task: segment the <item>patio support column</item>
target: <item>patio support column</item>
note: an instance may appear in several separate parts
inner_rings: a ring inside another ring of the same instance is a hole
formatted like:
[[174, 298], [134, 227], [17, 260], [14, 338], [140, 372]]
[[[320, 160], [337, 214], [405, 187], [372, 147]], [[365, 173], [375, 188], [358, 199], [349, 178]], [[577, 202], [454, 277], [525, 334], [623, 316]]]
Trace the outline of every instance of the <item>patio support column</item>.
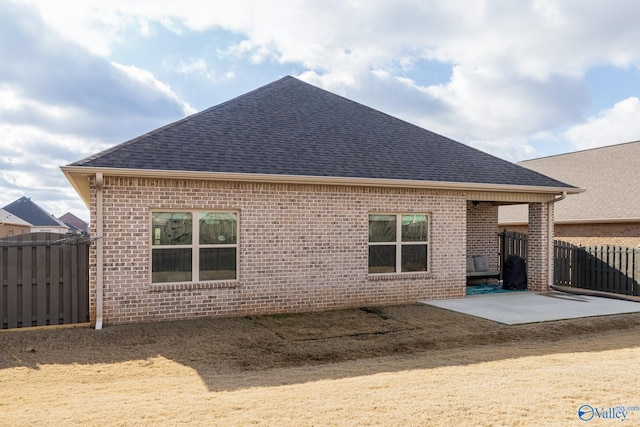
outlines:
[[528, 288], [533, 291], [538, 292], [548, 292], [551, 290], [549, 284], [549, 271], [553, 272], [553, 260], [550, 256], [550, 246], [553, 241], [553, 211], [554, 207], [553, 203], [529, 203], [528, 253], [527, 267], [528, 283]]

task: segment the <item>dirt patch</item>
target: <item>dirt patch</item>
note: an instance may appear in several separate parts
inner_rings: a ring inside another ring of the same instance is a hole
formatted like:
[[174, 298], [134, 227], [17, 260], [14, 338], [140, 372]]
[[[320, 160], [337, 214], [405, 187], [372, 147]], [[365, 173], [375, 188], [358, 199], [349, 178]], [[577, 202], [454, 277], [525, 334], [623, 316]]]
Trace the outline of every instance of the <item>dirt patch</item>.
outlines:
[[266, 328], [284, 340], [296, 341], [324, 340], [329, 338], [352, 337], [371, 335], [379, 335], [408, 330], [416, 328], [406, 324], [389, 318], [382, 308], [367, 307], [357, 310], [351, 310], [331, 311], [319, 313], [310, 313], [302, 315], [293, 314], [253, 317], [252, 320]]
[[[637, 405], [635, 387], [640, 376], [632, 368], [640, 356], [640, 314], [578, 319], [527, 325], [508, 326], [424, 305], [404, 305], [301, 314], [183, 321], [111, 326], [100, 331], [84, 328], [0, 332], [0, 425], [30, 425], [52, 423], [69, 425], [232, 424], [281, 424], [293, 418], [304, 424], [447, 424], [466, 420], [476, 425], [564, 424], [550, 414], [523, 418], [533, 403], [544, 404], [574, 422], [578, 403], [620, 404]], [[500, 398], [503, 393], [520, 396], [516, 403]]]
[[206, 371], [222, 369], [255, 370], [296, 367], [426, 351], [436, 349], [464, 348], [519, 342], [538, 345], [579, 336], [587, 338], [604, 334], [613, 334], [640, 326], [640, 314], [587, 318], [535, 324], [509, 326], [425, 305], [418, 304], [310, 313], [216, 319], [206, 318], [193, 320], [108, 326], [101, 331], [85, 328], [0, 332], [1, 351], [0, 369], [22, 366], [33, 368], [49, 364], [84, 364], [107, 363], [150, 358], [158, 355]]

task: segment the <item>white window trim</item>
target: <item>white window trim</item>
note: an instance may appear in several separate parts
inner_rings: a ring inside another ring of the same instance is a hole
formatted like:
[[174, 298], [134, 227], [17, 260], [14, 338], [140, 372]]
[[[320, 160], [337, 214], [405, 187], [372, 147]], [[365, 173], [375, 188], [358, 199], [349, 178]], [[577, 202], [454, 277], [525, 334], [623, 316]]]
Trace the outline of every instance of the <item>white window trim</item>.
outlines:
[[[409, 275], [422, 275], [431, 273], [431, 214], [427, 212], [369, 212], [367, 219], [372, 215], [388, 215], [396, 217], [396, 238], [395, 242], [368, 242], [368, 246], [388, 246], [395, 245], [396, 249], [396, 272], [374, 273], [368, 272], [368, 276], [391, 276], [400, 275], [404, 276]], [[414, 242], [402, 242], [402, 216], [407, 215], [424, 215], [427, 220], [427, 240]], [[402, 271], [402, 245], [427, 245], [427, 263], [425, 271]], [[369, 267], [369, 259], [367, 255], [367, 271]]]
[[[205, 283], [220, 284], [224, 282], [237, 282], [240, 277], [240, 250], [239, 246], [240, 236], [240, 212], [236, 210], [194, 209], [174, 209], [154, 208], [149, 211], [149, 216], [146, 230], [150, 229], [149, 225], [153, 224], [153, 214], [159, 212], [182, 213], [190, 213], [192, 217], [192, 244], [188, 245], [153, 245], [153, 233], [150, 233], [149, 244], [149, 283], [155, 287], [165, 287], [169, 290], [172, 286], [179, 285], [188, 285], [198, 283]], [[188, 281], [164, 282], [153, 282], [153, 249], [170, 249], [192, 249], [192, 279]], [[200, 260], [199, 251], [202, 248], [236, 248], [236, 274], [234, 279], [208, 280], [200, 280], [199, 276], [200, 272], [199, 265]], [[236, 218], [236, 244], [199, 244], [199, 222], [198, 218], [200, 213], [218, 213], [235, 214]]]

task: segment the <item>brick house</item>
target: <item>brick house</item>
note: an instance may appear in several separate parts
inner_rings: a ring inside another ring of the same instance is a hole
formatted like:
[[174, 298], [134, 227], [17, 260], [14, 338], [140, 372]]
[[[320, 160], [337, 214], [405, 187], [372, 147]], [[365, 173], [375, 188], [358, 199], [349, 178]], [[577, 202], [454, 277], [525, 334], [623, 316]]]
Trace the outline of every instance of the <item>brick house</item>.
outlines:
[[343, 307], [415, 302], [424, 299], [464, 297], [467, 254], [484, 254], [495, 258], [498, 205], [505, 203], [529, 203], [532, 227], [528, 282], [533, 290], [545, 291], [549, 282], [549, 243], [552, 237], [553, 199], [579, 189], [490, 155], [287, 76], [261, 88], [158, 129], [61, 169], [90, 209], [91, 234], [97, 237], [90, 254], [91, 318], [97, 329], [106, 323], [317, 310]]
[[[555, 237], [573, 244], [587, 246], [608, 244], [638, 248], [640, 244], [640, 187], [636, 183], [640, 181], [640, 141], [632, 142], [523, 161], [517, 164], [527, 168], [588, 190], [578, 195], [573, 196], [556, 204], [554, 219]], [[504, 206], [499, 209], [499, 228], [526, 233], [528, 222], [527, 205]]]

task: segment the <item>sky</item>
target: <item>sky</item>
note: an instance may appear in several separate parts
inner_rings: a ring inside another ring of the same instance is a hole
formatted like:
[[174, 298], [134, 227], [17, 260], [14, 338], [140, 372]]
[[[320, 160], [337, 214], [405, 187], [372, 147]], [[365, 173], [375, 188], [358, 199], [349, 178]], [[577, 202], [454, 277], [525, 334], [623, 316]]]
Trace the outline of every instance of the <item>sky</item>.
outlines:
[[201, 110], [209, 108], [290, 74], [307, 82], [512, 162], [521, 160], [640, 140], [640, 3], [636, 0], [316, 0], [209, 1], [81, 0], [0, 0], [0, 208], [25, 195], [57, 217], [69, 211], [88, 221], [88, 210], [59, 168]]

